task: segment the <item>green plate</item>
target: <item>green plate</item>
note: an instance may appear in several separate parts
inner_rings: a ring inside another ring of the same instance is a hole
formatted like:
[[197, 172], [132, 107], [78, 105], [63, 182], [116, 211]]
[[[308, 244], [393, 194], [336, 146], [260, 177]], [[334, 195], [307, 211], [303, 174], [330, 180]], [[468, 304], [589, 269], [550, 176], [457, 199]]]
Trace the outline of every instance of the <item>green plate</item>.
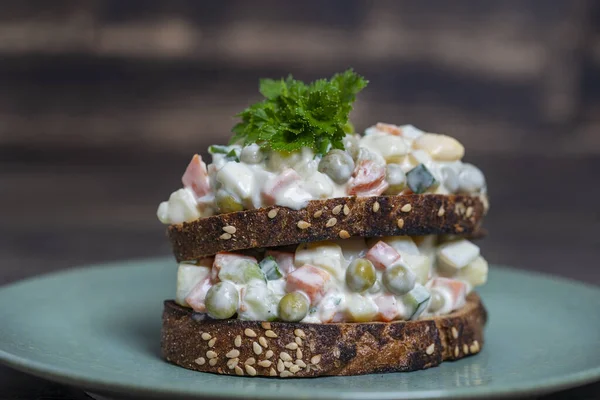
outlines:
[[173, 296], [176, 270], [172, 259], [154, 259], [100, 265], [36, 278], [0, 288], [0, 361], [22, 371], [103, 394], [122, 394], [170, 398], [200, 398], [213, 397], [279, 399], [389, 399], [510, 396], [546, 393], [591, 382], [600, 379], [600, 289], [578, 283], [495, 266], [491, 268], [489, 284], [479, 290], [491, 316], [486, 332], [486, 344], [481, 354], [455, 362], [443, 363], [440, 367], [418, 372], [304, 379], [276, 379], [221, 376], [190, 371], [162, 362], [159, 353], [162, 300]]

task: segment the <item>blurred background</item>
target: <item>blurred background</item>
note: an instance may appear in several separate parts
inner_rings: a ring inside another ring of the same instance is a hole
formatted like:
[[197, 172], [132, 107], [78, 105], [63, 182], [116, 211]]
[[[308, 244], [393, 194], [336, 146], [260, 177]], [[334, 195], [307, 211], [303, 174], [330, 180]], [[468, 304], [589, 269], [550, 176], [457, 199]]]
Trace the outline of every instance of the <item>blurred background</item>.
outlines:
[[457, 137], [467, 148], [466, 160], [480, 166], [487, 176], [493, 206], [485, 225], [491, 233], [481, 246], [490, 262], [549, 272], [600, 284], [600, 271], [596, 266], [600, 251], [599, 226], [600, 115], [600, 2], [559, 0], [451, 1], [377, 1], [347, 0], [286, 2], [271, 0], [204, 1], [34, 0], [23, 2], [1, 2], [0, 35], [0, 284], [41, 273], [94, 262], [170, 254], [163, 227], [155, 217], [157, 205], [181, 185], [180, 178], [193, 152], [204, 153], [209, 143], [226, 143], [236, 113], [258, 98], [258, 78], [292, 75], [309, 81], [352, 67], [371, 81], [357, 103], [352, 118], [359, 131], [379, 121], [406, 124]]

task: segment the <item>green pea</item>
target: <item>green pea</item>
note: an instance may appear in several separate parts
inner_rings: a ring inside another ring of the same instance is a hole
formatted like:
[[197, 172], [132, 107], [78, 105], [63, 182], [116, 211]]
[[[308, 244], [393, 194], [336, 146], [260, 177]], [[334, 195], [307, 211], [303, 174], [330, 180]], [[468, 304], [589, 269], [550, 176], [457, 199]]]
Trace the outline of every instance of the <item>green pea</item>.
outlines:
[[297, 322], [302, 320], [307, 315], [309, 307], [309, 300], [305, 295], [299, 292], [293, 292], [287, 294], [280, 300], [278, 308], [279, 318], [284, 321], [293, 322]]
[[335, 183], [342, 184], [349, 180], [354, 170], [354, 161], [349, 153], [335, 148], [325, 155], [321, 160], [318, 167], [319, 172], [326, 173]]
[[392, 164], [387, 164], [386, 171], [386, 180], [389, 185], [389, 187], [386, 193], [389, 194], [398, 194], [406, 188], [406, 175], [399, 164]]
[[209, 316], [216, 319], [227, 319], [232, 317], [237, 311], [239, 303], [239, 294], [236, 287], [232, 283], [226, 282], [220, 282], [210, 288], [207, 293], [205, 301], [206, 309]]
[[384, 273], [382, 277], [382, 282], [389, 292], [395, 295], [404, 295], [414, 288], [416, 281], [416, 276], [414, 272], [408, 268], [400, 264], [395, 264], [388, 268]]
[[368, 260], [360, 258], [353, 261], [348, 267], [346, 271], [346, 282], [348, 287], [355, 292], [362, 292], [372, 287], [376, 281], [376, 275], [374, 265]]
[[230, 213], [234, 212], [243, 211], [244, 209], [243, 205], [233, 197], [233, 196], [222, 190], [218, 190], [216, 198], [216, 202], [218, 209], [220, 213]]

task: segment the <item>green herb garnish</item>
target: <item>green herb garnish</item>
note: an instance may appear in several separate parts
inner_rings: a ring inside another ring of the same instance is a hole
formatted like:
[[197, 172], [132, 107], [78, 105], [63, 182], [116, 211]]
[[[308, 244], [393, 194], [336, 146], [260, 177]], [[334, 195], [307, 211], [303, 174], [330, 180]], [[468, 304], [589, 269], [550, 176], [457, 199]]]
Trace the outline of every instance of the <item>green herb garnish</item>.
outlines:
[[215, 154], [227, 154], [229, 150], [228, 151], [228, 146], [216, 145], [210, 145], [208, 149], [209, 153], [214, 155]]
[[240, 142], [245, 145], [256, 143], [262, 148], [290, 153], [305, 147], [311, 148], [318, 154], [324, 154], [331, 148], [344, 149], [343, 139], [349, 126], [348, 117], [357, 93], [367, 85], [367, 81], [349, 69], [343, 73], [334, 75], [331, 79], [321, 79], [309, 84], [293, 79], [291, 75], [286, 79], [276, 80], [266, 79], [260, 80], [260, 92], [266, 99], [252, 105], [238, 115], [243, 120], [233, 128], [234, 135], [230, 143]]

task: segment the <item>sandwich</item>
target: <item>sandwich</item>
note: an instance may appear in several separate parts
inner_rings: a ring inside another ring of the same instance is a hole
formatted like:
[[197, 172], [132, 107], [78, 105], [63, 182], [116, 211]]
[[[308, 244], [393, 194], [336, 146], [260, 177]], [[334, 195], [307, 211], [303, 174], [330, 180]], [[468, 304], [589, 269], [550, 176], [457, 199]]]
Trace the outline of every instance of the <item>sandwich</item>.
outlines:
[[487, 311], [474, 289], [487, 281], [488, 265], [474, 241], [486, 235], [481, 223], [489, 207], [485, 177], [476, 166], [463, 162], [464, 147], [451, 136], [425, 132], [413, 126], [377, 123], [358, 135], [347, 119], [358, 92], [368, 84], [366, 80], [351, 70], [307, 84], [292, 78], [260, 81], [260, 91], [264, 99], [241, 112], [229, 144], [209, 146], [212, 162], [208, 164], [196, 153], [182, 176], [182, 186], [157, 208], [158, 219], [165, 224], [178, 266], [175, 298], [164, 302], [161, 344], [163, 358], [186, 369], [227, 375], [277, 377], [310, 377], [412, 371], [477, 354], [483, 347]]

